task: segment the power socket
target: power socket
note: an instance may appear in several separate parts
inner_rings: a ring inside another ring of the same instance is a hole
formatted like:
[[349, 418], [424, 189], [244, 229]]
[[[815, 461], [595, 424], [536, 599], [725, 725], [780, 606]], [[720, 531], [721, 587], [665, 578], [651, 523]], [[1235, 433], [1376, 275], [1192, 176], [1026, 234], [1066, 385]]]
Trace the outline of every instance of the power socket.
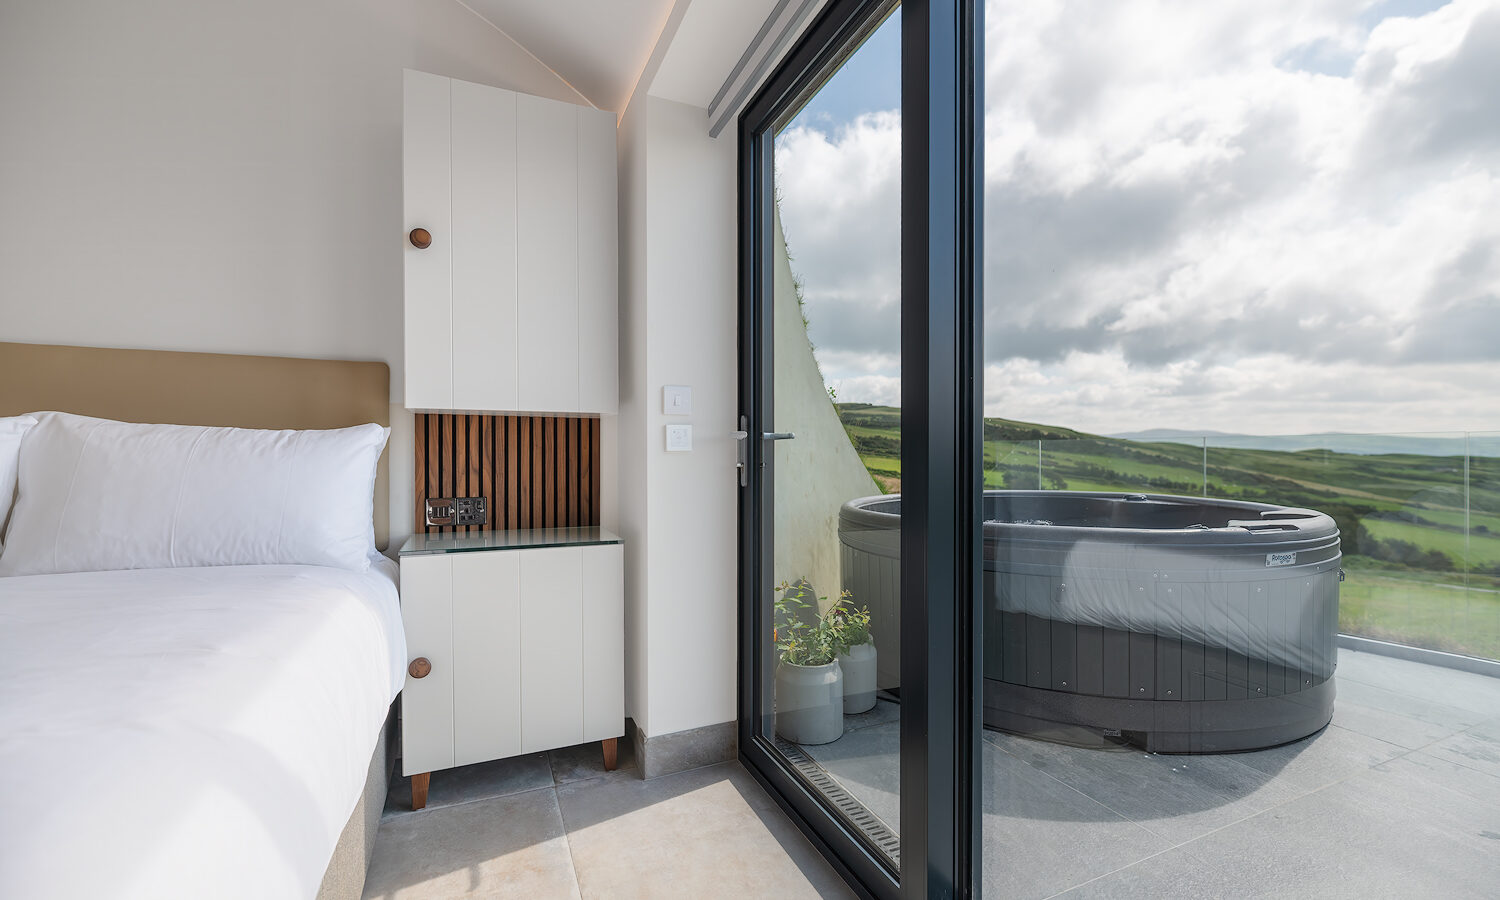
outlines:
[[425, 520], [427, 525], [444, 526], [470, 526], [488, 524], [487, 503], [485, 497], [467, 497], [463, 498], [428, 498], [425, 504]]

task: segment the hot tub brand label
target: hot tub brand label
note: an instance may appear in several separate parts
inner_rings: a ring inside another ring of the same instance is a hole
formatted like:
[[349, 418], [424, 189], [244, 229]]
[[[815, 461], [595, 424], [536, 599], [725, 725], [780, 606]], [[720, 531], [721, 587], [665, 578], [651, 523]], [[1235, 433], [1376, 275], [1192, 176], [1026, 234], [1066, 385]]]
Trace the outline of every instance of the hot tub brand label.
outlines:
[[1296, 560], [1296, 551], [1291, 552], [1277, 553], [1268, 553], [1266, 556], [1266, 566], [1271, 567], [1293, 565]]

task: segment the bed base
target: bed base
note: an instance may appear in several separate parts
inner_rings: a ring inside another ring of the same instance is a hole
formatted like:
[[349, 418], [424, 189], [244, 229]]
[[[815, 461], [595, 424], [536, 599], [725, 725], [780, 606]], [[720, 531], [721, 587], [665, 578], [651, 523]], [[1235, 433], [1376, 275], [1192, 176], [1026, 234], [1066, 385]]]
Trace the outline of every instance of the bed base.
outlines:
[[377, 831], [396, 762], [396, 743], [392, 736], [396, 721], [393, 707], [381, 729], [380, 736], [372, 756], [364, 790], [355, 808], [343, 829], [321, 883], [315, 900], [358, 900], [362, 897], [366, 875], [373, 853]]

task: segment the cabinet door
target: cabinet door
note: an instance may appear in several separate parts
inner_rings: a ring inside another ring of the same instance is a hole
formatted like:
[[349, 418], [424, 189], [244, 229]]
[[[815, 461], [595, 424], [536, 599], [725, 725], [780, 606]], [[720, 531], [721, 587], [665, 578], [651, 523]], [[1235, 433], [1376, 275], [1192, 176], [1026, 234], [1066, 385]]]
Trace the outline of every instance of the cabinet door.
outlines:
[[535, 412], [565, 412], [577, 410], [579, 401], [578, 345], [578, 245], [577, 112], [575, 106], [524, 95], [517, 95], [517, 278], [520, 392], [520, 408]]
[[579, 213], [578, 272], [579, 323], [578, 327], [579, 411], [607, 415], [616, 414], [618, 403], [618, 346], [617, 327], [618, 289], [617, 144], [616, 117], [610, 113], [579, 107], [578, 204]]
[[512, 551], [453, 554], [453, 590], [454, 700], [454, 764], [461, 765], [521, 754], [521, 643], [519, 555]]
[[518, 409], [516, 254], [516, 93], [461, 81], [452, 81], [452, 317], [452, 377], [454, 409]]
[[[405, 406], [415, 409], [444, 409], [452, 407], [452, 312], [450, 304], [452, 235], [450, 182], [451, 178], [450, 79], [408, 70], [404, 74], [403, 179], [405, 229], [401, 238], [404, 251], [405, 289]], [[419, 226], [432, 234], [432, 244], [424, 250], [413, 247], [406, 235]]]
[[401, 603], [409, 660], [424, 656], [431, 664], [431, 672], [421, 679], [407, 676], [403, 690], [402, 710], [403, 772], [407, 775], [449, 768], [454, 765], [454, 708], [453, 625], [452, 610], [453, 584], [452, 570], [448, 555], [405, 557], [401, 563]]
[[623, 547], [618, 545], [583, 548], [583, 692], [584, 740], [589, 741], [620, 736], [624, 730], [623, 668]]
[[522, 689], [521, 753], [579, 744], [584, 740], [583, 713], [583, 644], [582, 640], [583, 552], [580, 547], [513, 551], [520, 559], [520, 594]]

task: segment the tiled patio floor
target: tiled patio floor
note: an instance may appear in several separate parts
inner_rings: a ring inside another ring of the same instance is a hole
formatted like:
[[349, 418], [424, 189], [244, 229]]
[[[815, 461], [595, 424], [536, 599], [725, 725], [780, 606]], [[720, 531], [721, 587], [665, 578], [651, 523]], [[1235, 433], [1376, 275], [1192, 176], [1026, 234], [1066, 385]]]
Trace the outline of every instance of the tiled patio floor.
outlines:
[[[1085, 897], [1500, 897], [1500, 679], [1346, 650], [1340, 653], [1334, 722], [1320, 734], [1284, 747], [1250, 753], [1212, 756], [1158, 756], [1125, 749], [1106, 751], [1076, 748], [985, 731], [985, 896], [1006, 898]], [[898, 707], [883, 702], [877, 710], [849, 722], [850, 728], [838, 742], [804, 749], [893, 829], [899, 822], [896, 756]]]

